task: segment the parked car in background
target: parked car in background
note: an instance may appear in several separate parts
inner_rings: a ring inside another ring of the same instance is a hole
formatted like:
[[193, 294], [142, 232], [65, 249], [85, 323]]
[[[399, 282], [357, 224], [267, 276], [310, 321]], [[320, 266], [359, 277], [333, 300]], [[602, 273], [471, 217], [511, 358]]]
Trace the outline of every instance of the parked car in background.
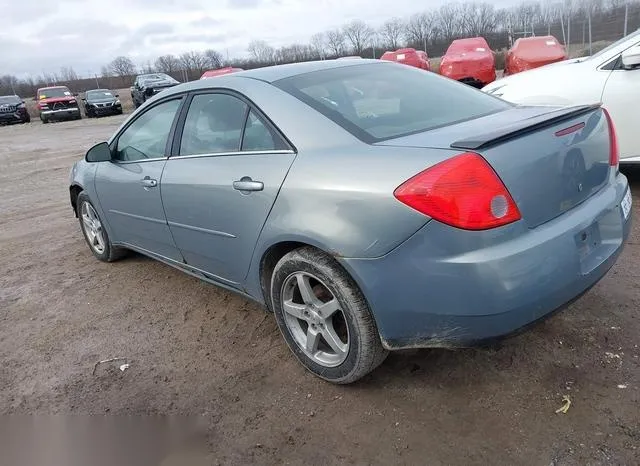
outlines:
[[430, 71], [431, 69], [428, 57], [426, 52], [420, 50], [416, 50], [412, 48], [404, 48], [394, 51], [387, 51], [381, 56], [381, 60], [391, 61], [408, 65], [425, 70]]
[[208, 70], [203, 73], [200, 79], [206, 79], [220, 76], [236, 72], [243, 71], [243, 68], [227, 67], [223, 67], [225, 68], [221, 68], [213, 70]]
[[85, 114], [88, 118], [109, 115], [123, 114], [122, 106], [117, 94], [108, 89], [96, 89], [87, 91], [83, 99], [85, 111]]
[[554, 36], [541, 36], [537, 37], [518, 38], [507, 53], [505, 64], [504, 75], [510, 75], [540, 67], [568, 59], [568, 55], [564, 46]]
[[153, 73], [151, 74], [147, 74], [139, 75], [136, 77], [131, 95], [134, 105], [137, 108], [143, 104], [148, 99], [164, 90], [179, 84], [179, 81], [164, 73]]
[[[110, 139], [93, 147], [70, 169], [70, 202], [91, 252], [101, 261], [115, 261], [127, 249], [135, 250], [202, 279], [250, 297], [273, 311], [280, 331], [295, 356], [311, 372], [333, 383], [350, 383], [370, 372], [384, 360], [389, 349], [464, 346], [508, 334], [563, 307], [597, 283], [614, 264], [628, 237], [631, 224], [631, 196], [627, 179], [619, 170], [614, 125], [601, 106], [543, 107], [516, 106], [450, 79], [409, 66], [377, 60], [328, 60], [262, 68], [173, 87], [131, 115]], [[361, 95], [347, 92], [356, 85]]]
[[67, 86], [54, 86], [37, 89], [36, 97], [37, 107], [41, 121], [45, 124], [53, 120], [59, 120], [80, 119], [82, 118], [79, 106], [77, 100], [77, 93], [72, 93]]
[[3, 125], [17, 123], [30, 123], [30, 116], [28, 112], [24, 101], [18, 95], [10, 95], [8, 96], [0, 96], [0, 125]]
[[526, 105], [572, 105], [602, 102], [604, 107], [608, 110], [616, 126], [618, 137], [617, 141], [620, 152], [621, 163], [640, 163], [640, 139], [637, 132], [640, 127], [640, 59], [640, 29], [589, 57], [579, 58], [561, 62], [501, 79], [485, 87], [483, 91], [511, 102]]
[[448, 48], [440, 63], [440, 74], [447, 77], [470, 85], [474, 87], [480, 88], [496, 80], [495, 61], [494, 55], [486, 40], [482, 37], [469, 38], [454, 40]]

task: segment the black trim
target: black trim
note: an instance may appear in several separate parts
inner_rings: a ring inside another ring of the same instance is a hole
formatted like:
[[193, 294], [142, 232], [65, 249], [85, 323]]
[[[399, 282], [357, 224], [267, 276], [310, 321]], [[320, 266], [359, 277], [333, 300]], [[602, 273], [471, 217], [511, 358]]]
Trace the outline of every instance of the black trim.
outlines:
[[537, 116], [520, 120], [504, 126], [498, 129], [489, 131], [475, 135], [453, 142], [450, 147], [456, 149], [473, 150], [477, 150], [537, 131], [541, 129], [552, 125], [593, 111], [601, 107], [601, 104], [597, 104], [576, 106], [554, 110]]

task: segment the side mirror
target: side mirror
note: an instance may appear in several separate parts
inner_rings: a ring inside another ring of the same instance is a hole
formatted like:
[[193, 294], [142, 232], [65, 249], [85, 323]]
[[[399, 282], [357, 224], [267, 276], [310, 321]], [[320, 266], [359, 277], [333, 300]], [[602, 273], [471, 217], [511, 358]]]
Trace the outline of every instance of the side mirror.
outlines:
[[145, 90], [145, 94], [150, 97], [151, 96], [153, 95], [153, 90], [152, 88], [148, 88]]
[[110, 161], [112, 157], [111, 151], [109, 146], [106, 142], [102, 142], [95, 145], [88, 151], [85, 156], [85, 160], [90, 163]]
[[119, 94], [115, 94], [115, 97], [118, 98], [119, 96]]
[[628, 69], [634, 68], [640, 66], [640, 44], [630, 48], [624, 51], [621, 56], [623, 66]]

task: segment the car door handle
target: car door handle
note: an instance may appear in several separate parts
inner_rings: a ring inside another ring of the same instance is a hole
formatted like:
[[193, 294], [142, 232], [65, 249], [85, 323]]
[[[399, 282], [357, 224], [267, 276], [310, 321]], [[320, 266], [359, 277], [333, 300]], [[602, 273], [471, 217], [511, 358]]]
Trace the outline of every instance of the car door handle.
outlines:
[[148, 176], [144, 178], [141, 181], [142, 186], [146, 188], [156, 187], [157, 185], [157, 180], [149, 178]]
[[244, 177], [239, 180], [233, 182], [233, 189], [243, 192], [261, 191], [265, 188], [263, 182], [253, 180], [249, 177]]

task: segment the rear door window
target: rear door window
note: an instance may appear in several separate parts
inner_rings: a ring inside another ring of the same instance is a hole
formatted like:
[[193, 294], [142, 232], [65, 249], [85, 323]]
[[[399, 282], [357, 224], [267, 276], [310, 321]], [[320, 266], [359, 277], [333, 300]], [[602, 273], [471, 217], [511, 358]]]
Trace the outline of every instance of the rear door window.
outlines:
[[341, 126], [365, 142], [371, 143], [424, 131], [483, 116], [510, 108], [511, 104], [470, 87], [426, 71], [412, 67], [390, 63], [377, 63], [329, 69], [290, 77], [274, 82], [276, 86], [296, 97]]

